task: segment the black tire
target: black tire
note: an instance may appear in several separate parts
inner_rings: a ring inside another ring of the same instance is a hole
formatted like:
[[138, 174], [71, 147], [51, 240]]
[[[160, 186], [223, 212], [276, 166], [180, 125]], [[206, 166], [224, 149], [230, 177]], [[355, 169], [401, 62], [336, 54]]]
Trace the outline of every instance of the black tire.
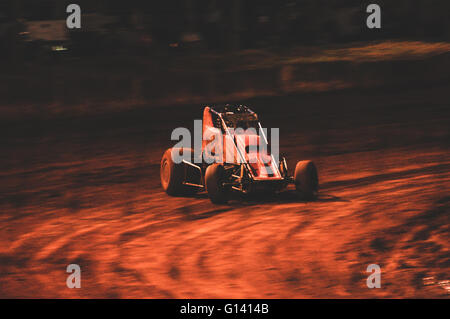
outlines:
[[284, 163], [283, 158], [285, 161], [285, 157], [284, 156], [280, 156], [279, 159], [279, 167], [278, 167], [283, 178], [288, 176], [289, 174], [288, 175], [288, 170], [287, 166], [284, 165]]
[[208, 166], [205, 173], [205, 179], [206, 189], [209, 197], [212, 203], [217, 204], [223, 204], [227, 202], [228, 196], [228, 192], [226, 188], [222, 185], [224, 178], [224, 167], [219, 164], [213, 164]]
[[164, 154], [161, 161], [160, 172], [160, 178], [162, 187], [168, 195], [175, 196], [185, 194], [189, 192], [190, 188], [184, 185], [183, 186], [184, 178], [184, 164], [182, 163], [177, 164], [173, 161], [172, 156], [172, 152], [191, 152], [191, 155], [193, 151], [189, 149], [169, 148]]
[[318, 188], [319, 182], [317, 170], [315, 164], [309, 160], [304, 161], [299, 161], [296, 166], [295, 171], [294, 177], [296, 189], [304, 199], [310, 200], [315, 198], [316, 193], [318, 192]]

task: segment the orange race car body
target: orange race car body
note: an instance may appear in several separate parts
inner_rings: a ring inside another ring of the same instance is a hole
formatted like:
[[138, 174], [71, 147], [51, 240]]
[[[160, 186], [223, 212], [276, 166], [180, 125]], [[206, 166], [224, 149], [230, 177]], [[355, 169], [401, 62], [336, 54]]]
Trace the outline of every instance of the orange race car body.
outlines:
[[[206, 189], [211, 200], [215, 203], [225, 203], [231, 190], [243, 193], [264, 192], [277, 192], [283, 189], [290, 183], [294, 183], [301, 194], [309, 198], [313, 197], [318, 191], [318, 177], [316, 168], [313, 162], [309, 161], [298, 162], [294, 176], [289, 176], [286, 161], [283, 157], [279, 161], [278, 155], [271, 152], [266, 133], [259, 122], [257, 114], [244, 105], [226, 105], [222, 106], [205, 107], [203, 113], [201, 150], [195, 150], [183, 148], [173, 148], [166, 151], [161, 162], [161, 183], [165, 191], [170, 195], [185, 194]], [[183, 154], [183, 160], [179, 163], [173, 162], [174, 155]]]

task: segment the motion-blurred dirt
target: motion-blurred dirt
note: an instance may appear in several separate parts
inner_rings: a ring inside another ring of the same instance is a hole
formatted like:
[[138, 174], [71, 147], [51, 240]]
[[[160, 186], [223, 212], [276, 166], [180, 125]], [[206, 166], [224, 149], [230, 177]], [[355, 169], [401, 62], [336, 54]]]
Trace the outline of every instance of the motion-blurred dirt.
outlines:
[[[349, 298], [447, 297], [450, 263], [449, 242], [450, 170], [448, 85], [436, 88], [416, 88], [379, 92], [354, 90], [278, 98], [255, 99], [249, 102], [266, 127], [280, 127], [281, 151], [287, 156], [291, 170], [299, 159], [314, 159], [320, 172], [321, 192], [317, 202], [298, 201], [292, 189], [271, 198], [237, 198], [222, 206], [213, 206], [204, 193], [190, 198], [172, 198], [163, 193], [159, 185], [159, 160], [165, 149], [171, 146], [170, 131], [176, 127], [189, 125], [201, 116], [201, 106], [146, 109], [105, 117], [72, 119], [61, 122], [17, 123], [2, 126], [0, 168], [0, 297], [55, 298], [89, 297], [110, 298], [284, 298], [324, 297]], [[81, 267], [82, 289], [66, 288], [66, 266], [78, 263]], [[366, 284], [368, 264], [379, 264], [382, 270], [381, 289], [368, 289]]]

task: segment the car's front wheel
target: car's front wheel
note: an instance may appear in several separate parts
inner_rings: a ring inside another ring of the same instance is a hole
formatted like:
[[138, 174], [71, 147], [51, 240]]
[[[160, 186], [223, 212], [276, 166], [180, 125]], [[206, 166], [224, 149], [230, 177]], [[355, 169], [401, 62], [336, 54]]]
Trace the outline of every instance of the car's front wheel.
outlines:
[[313, 199], [318, 191], [319, 180], [317, 170], [314, 162], [308, 160], [306, 161], [299, 161], [296, 166], [295, 171], [294, 178], [296, 189], [304, 199], [310, 200]]
[[228, 196], [228, 190], [223, 186], [224, 178], [224, 169], [223, 165], [217, 164], [213, 164], [208, 166], [205, 173], [205, 179], [206, 189], [209, 197], [212, 202], [216, 204], [223, 204], [227, 202]]

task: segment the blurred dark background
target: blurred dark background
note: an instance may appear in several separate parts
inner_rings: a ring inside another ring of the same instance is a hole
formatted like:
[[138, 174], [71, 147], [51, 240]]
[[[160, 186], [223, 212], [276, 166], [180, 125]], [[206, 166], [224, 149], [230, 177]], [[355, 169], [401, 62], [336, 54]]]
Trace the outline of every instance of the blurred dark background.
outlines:
[[[259, 0], [168, 0], [164, 1], [76, 0], [82, 9], [81, 29], [69, 30], [66, 26], [66, 6], [74, 1], [49, 0], [1, 0], [0, 7], [0, 112], [3, 117], [48, 116], [108, 111], [133, 105], [149, 105], [200, 104], [214, 102], [240, 101], [247, 98], [307, 91], [327, 91], [358, 86], [373, 88], [379, 85], [403, 85], [430, 75], [438, 82], [448, 75], [442, 64], [447, 65], [447, 58], [415, 65], [398, 61], [422, 58], [429, 53], [440, 54], [450, 51], [446, 46], [450, 38], [450, 3], [446, 0], [418, 0], [376, 1], [382, 8], [382, 29], [370, 29], [366, 28], [366, 7], [373, 1], [337, 0], [291, 0], [287, 1]], [[388, 58], [391, 62], [379, 63]]]
[[[189, 50], [199, 52], [226, 51], [261, 48], [288, 48], [295, 45], [335, 43], [393, 38], [424, 39], [450, 39], [449, 1], [444, 0], [417, 0], [375, 1], [382, 7], [382, 30], [368, 30], [365, 25], [367, 5], [374, 1], [336, 0], [291, 0], [287, 1], [259, 0], [172, 0], [162, 1], [80, 0], [75, 2], [82, 7], [82, 29], [77, 31], [59, 30], [52, 26], [68, 16], [65, 11], [66, 6], [73, 1], [50, 0], [2, 0], [0, 4], [0, 42], [2, 46], [0, 53], [3, 59], [14, 60], [31, 53], [25, 49], [25, 43], [40, 42], [38, 46], [44, 46], [46, 42], [66, 41], [71, 50], [78, 54], [91, 55], [107, 53], [149, 54], [160, 52]], [[37, 32], [48, 32], [47, 40], [39, 39]]]

